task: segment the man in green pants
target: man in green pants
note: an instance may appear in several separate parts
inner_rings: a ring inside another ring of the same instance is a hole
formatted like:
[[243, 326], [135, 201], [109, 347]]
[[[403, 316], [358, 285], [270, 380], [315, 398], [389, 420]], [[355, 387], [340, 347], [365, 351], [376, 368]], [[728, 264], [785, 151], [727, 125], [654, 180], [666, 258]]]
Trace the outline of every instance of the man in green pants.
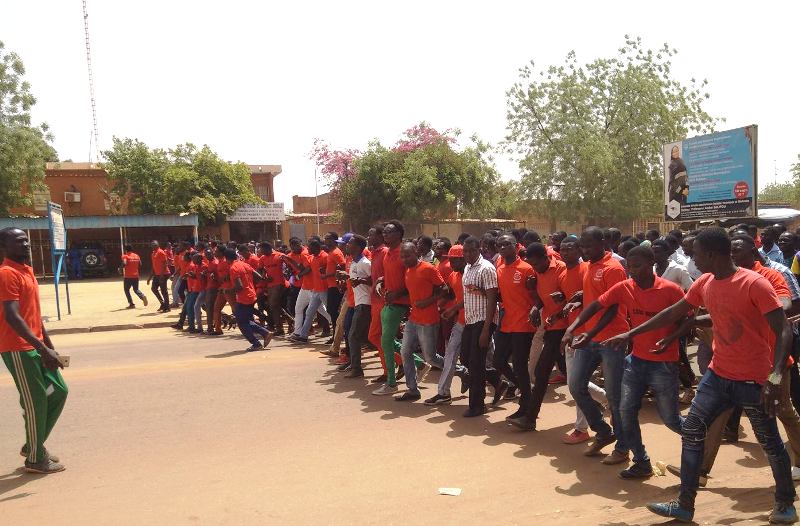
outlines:
[[0, 246], [5, 256], [0, 266], [0, 355], [15, 381], [24, 413], [26, 440], [20, 454], [26, 457], [25, 470], [32, 473], [48, 474], [65, 470], [54, 455], [48, 454], [44, 444], [60, 415], [65, 403], [68, 389], [58, 369], [63, 366], [42, 324], [37, 280], [29, 263], [29, 240], [24, 231], [11, 227], [0, 230]]

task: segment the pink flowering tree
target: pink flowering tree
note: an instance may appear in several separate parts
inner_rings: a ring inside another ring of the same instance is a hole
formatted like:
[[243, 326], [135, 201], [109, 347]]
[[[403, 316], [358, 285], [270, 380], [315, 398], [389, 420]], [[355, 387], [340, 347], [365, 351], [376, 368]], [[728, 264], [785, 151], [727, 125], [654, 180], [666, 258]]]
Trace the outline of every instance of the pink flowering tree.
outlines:
[[394, 147], [395, 151], [406, 153], [412, 152], [428, 146], [433, 146], [441, 144], [453, 144], [457, 140], [451, 135], [457, 135], [459, 131], [447, 129], [443, 134], [431, 127], [425, 122], [423, 122], [415, 126], [406, 130], [401, 138]]
[[356, 160], [361, 153], [357, 150], [353, 149], [337, 150], [331, 148], [327, 143], [317, 137], [314, 141], [314, 145], [308, 157], [315, 162], [319, 168], [322, 176], [329, 186], [332, 192], [338, 193], [344, 181], [356, 175]]

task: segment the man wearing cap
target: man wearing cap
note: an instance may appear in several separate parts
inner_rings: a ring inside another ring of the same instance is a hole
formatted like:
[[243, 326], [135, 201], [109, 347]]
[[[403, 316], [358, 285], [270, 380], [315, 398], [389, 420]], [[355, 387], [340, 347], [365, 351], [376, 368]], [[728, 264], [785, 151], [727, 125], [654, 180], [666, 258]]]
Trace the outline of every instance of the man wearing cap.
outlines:
[[[324, 237], [324, 248], [328, 254], [325, 271], [322, 276], [327, 286], [327, 293], [326, 308], [331, 317], [331, 326], [336, 327], [343, 296], [343, 292], [339, 288], [337, 284], [336, 277], [337, 271], [345, 271], [345, 259], [343, 253], [339, 248], [338, 243], [346, 244], [352, 236], [352, 233], [345, 234], [347, 240], [340, 238], [336, 232], [328, 232]], [[329, 344], [333, 342], [333, 337], [326, 343]]]

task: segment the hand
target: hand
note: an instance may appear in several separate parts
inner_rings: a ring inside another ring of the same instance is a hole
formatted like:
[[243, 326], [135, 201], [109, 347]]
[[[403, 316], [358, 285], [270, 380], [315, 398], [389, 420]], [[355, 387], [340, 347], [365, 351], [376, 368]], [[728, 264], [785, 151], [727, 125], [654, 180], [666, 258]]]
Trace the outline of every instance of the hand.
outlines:
[[452, 307], [447, 309], [442, 312], [442, 317], [447, 320], [454, 318], [457, 313], [457, 309], [453, 309]]
[[649, 351], [652, 355], [659, 355], [665, 352], [674, 341], [676, 339], [671, 337], [667, 337], [656, 342], [656, 348]]
[[631, 337], [628, 332], [625, 332], [610, 338], [601, 343], [603, 345], [618, 349], [626, 349], [630, 341]]
[[767, 381], [762, 389], [761, 400], [768, 415], [771, 418], [775, 417], [778, 408], [782, 397], [782, 386], [779, 384], [774, 384], [769, 381]]
[[566, 331], [563, 336], [560, 345], [560, 351], [562, 355], [565, 354], [566, 348], [571, 345], [573, 337], [572, 333], [570, 331]]
[[413, 306], [421, 309], [426, 308], [433, 304], [436, 300], [436, 298], [437, 297], [433, 296], [428, 298], [416, 301]]
[[561, 311], [561, 316], [566, 317], [570, 315], [574, 310], [580, 309], [583, 304], [576, 301], [572, 301], [574, 302], [567, 303]]
[[43, 365], [48, 369], [54, 371], [59, 368], [64, 368], [58, 359], [58, 353], [53, 349], [43, 345], [39, 351], [42, 361]]
[[557, 291], [552, 293], [551, 292], [550, 296], [553, 301], [557, 303], [563, 303], [566, 299], [564, 294], [560, 291]]
[[484, 328], [479, 336], [478, 345], [480, 349], [488, 349], [489, 345], [489, 332], [487, 328]]
[[375, 289], [376, 293], [378, 296], [385, 297], [383, 282], [384, 281], [378, 281], [376, 284]]
[[529, 319], [534, 327], [539, 327], [541, 324], [541, 314], [539, 308], [533, 307], [529, 314]]
[[585, 344], [589, 342], [590, 338], [588, 333], [581, 333], [574, 338], [571, 344], [571, 347], [576, 348], [582, 348]]

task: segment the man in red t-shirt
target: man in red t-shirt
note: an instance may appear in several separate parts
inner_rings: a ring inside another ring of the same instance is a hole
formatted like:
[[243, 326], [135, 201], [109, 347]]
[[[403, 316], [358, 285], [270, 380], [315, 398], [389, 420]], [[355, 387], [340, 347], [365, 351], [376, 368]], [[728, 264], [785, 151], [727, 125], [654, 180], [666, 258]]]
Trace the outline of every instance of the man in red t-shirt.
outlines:
[[[343, 297], [343, 290], [339, 288], [337, 281], [337, 272], [345, 270], [345, 258], [343, 253], [339, 246], [340, 243], [344, 245], [349, 241], [353, 234], [347, 232], [344, 237], [340, 239], [337, 232], [328, 232], [324, 237], [324, 247], [327, 253], [326, 264], [322, 277], [326, 285], [326, 297], [325, 299], [326, 309], [331, 318], [331, 323], [332, 327], [336, 327]], [[333, 343], [331, 338], [326, 344]]]
[[444, 292], [444, 282], [438, 270], [430, 263], [420, 260], [416, 244], [404, 241], [400, 248], [400, 256], [406, 269], [404, 280], [411, 308], [409, 318], [404, 329], [401, 351], [403, 359], [407, 391], [395, 399], [399, 401], [413, 401], [421, 399], [421, 395], [417, 385], [417, 377], [413, 355], [419, 345], [426, 362], [442, 370], [444, 364], [442, 356], [436, 353], [436, 343], [439, 327], [439, 314], [437, 302]]
[[[585, 451], [585, 456], [599, 455], [604, 447], [617, 442], [614, 450], [602, 462], [606, 464], [618, 464], [627, 460], [629, 451], [621, 431], [621, 419], [619, 411], [625, 353], [604, 345], [603, 340], [629, 330], [625, 310], [615, 305], [592, 316], [584, 316], [583, 312], [568, 328], [562, 340], [562, 346], [571, 345], [574, 350], [574, 354], [571, 373], [568, 377], [568, 384], [571, 395], [588, 420], [589, 425], [596, 434], [594, 443]], [[581, 234], [580, 245], [588, 265], [583, 284], [583, 305], [589, 305], [614, 285], [627, 279], [626, 270], [605, 249], [603, 230], [597, 227], [589, 227]], [[612, 426], [605, 422], [601, 409], [591, 397], [588, 386], [591, 376], [601, 362], [603, 367], [606, 394], [612, 413]], [[600, 321], [607, 316], [611, 321], [601, 326]], [[578, 328], [582, 332], [573, 340], [573, 334]]]
[[[308, 266], [303, 268], [299, 275], [303, 280], [301, 293], [298, 297], [295, 313], [295, 330], [289, 340], [296, 343], [306, 343], [315, 317], [318, 311], [330, 325], [331, 318], [325, 307], [325, 301], [327, 290], [327, 284], [322, 276], [327, 264], [327, 256], [322, 250], [321, 242], [317, 239], [311, 239], [308, 245], [309, 257], [307, 261]], [[329, 334], [322, 333], [326, 338]]]
[[[267, 347], [273, 335], [269, 330], [255, 322], [253, 318], [255, 310], [254, 306], [257, 300], [253, 278], [256, 273], [250, 265], [238, 258], [235, 250], [228, 248], [225, 252], [225, 258], [229, 265], [229, 275], [235, 296], [234, 314], [236, 318], [238, 328], [242, 334], [251, 344], [247, 351], [257, 351]], [[263, 344], [255, 335], [257, 334], [264, 336]]]
[[782, 382], [791, 344], [791, 333], [779, 298], [766, 278], [752, 271], [738, 267], [731, 261], [731, 242], [725, 230], [716, 226], [702, 230], [696, 237], [694, 243], [695, 263], [703, 274], [691, 287], [684, 298], [641, 325], [608, 340], [604, 344], [624, 347], [635, 336], [673, 325], [686, 317], [691, 310], [703, 306], [709, 313], [714, 328], [713, 359], [698, 385], [696, 394], [682, 428], [681, 487], [677, 501], [647, 504], [647, 508], [655, 514], [688, 522], [693, 520], [706, 431], [720, 412], [738, 404], [742, 405], [765, 452], [776, 484], [774, 507], [769, 522], [791, 523], [797, 521], [797, 514], [793, 504], [796, 494], [791, 475], [791, 463], [778, 429], [775, 415], [783, 397]]
[[121, 269], [123, 272], [124, 291], [128, 302], [128, 309], [135, 309], [130, 292], [131, 288], [137, 296], [142, 300], [144, 306], [148, 305], [147, 297], [139, 289], [139, 275], [141, 264], [141, 260], [138, 254], [134, 252], [130, 244], [124, 245], [124, 253], [122, 257], [122, 262]]
[[[376, 290], [378, 281], [384, 274], [384, 260], [389, 248], [385, 245], [383, 225], [376, 225], [368, 230], [368, 243], [372, 254], [371, 265], [371, 318], [368, 339], [378, 350], [383, 373], [372, 380], [372, 383], [382, 384], [387, 381], [387, 367], [382, 344], [382, 329], [381, 314], [385, 303], [383, 296], [378, 294]], [[393, 353], [393, 363], [397, 361], [398, 367], [402, 362], [398, 347]]]
[[207, 334], [213, 335], [214, 331], [214, 316], [216, 301], [219, 291], [219, 283], [217, 280], [217, 272], [219, 264], [219, 259], [215, 256], [216, 245], [214, 249], [208, 248], [205, 253], [207, 262], [206, 275], [206, 298], [205, 302], [206, 306], [207, 330]]
[[151, 243], [152, 252], [151, 253], [151, 275], [147, 281], [148, 286], [152, 283], [151, 290], [160, 304], [159, 312], [170, 312], [170, 306], [168, 288], [168, 280], [170, 273], [167, 264], [167, 256], [165, 251], [159, 247], [159, 241], [153, 240]]
[[223, 334], [222, 327], [222, 310], [227, 302], [230, 306], [233, 313], [235, 309], [235, 294], [233, 291], [233, 285], [230, 280], [229, 268], [229, 264], [225, 256], [226, 252], [226, 246], [220, 243], [215, 251], [215, 256], [217, 260], [217, 266], [213, 277], [218, 286], [218, 291], [214, 305], [213, 314], [213, 322], [214, 326], [213, 335], [218, 336]]
[[[679, 369], [679, 345], [677, 339], [672, 339], [668, 345], [662, 346], [660, 342], [678, 331], [679, 323], [641, 335], [634, 339], [632, 352], [625, 359], [620, 407], [622, 431], [626, 442], [633, 452], [633, 465], [621, 472], [620, 477], [626, 479], [647, 478], [653, 475], [651, 463], [642, 441], [638, 418], [642, 398], [649, 389], [653, 392], [656, 405], [662, 420], [669, 429], [680, 434], [682, 422], [678, 405]], [[601, 310], [616, 305], [628, 312], [632, 328], [638, 327], [663, 310], [681, 301], [683, 297], [683, 290], [677, 284], [655, 275], [653, 271], [655, 256], [650, 247], [638, 246], [627, 252], [626, 263], [631, 278], [615, 285], [586, 307], [582, 316], [590, 317]]]
[[271, 328], [275, 336], [283, 336], [285, 333], [283, 327], [284, 312], [283, 307], [286, 296], [286, 281], [284, 277], [284, 264], [279, 253], [275, 252], [272, 245], [268, 242], [260, 243], [260, 267], [263, 272], [266, 300], [269, 317], [271, 321]]
[[[530, 410], [531, 398], [530, 378], [528, 368], [529, 357], [535, 329], [528, 317], [535, 303], [534, 298], [533, 268], [519, 257], [516, 240], [513, 235], [507, 234], [499, 237], [496, 242], [500, 257], [497, 263], [497, 278], [502, 311], [499, 328], [494, 333], [495, 349], [493, 363], [495, 369], [511, 381], [520, 391], [519, 409], [506, 418], [513, 424], [525, 423]], [[501, 384], [505, 386], [495, 392], [495, 403], [500, 399], [507, 384]], [[534, 422], [526, 427], [526, 429], [536, 429]], [[509, 357], [512, 361], [513, 367], [508, 365]]]

